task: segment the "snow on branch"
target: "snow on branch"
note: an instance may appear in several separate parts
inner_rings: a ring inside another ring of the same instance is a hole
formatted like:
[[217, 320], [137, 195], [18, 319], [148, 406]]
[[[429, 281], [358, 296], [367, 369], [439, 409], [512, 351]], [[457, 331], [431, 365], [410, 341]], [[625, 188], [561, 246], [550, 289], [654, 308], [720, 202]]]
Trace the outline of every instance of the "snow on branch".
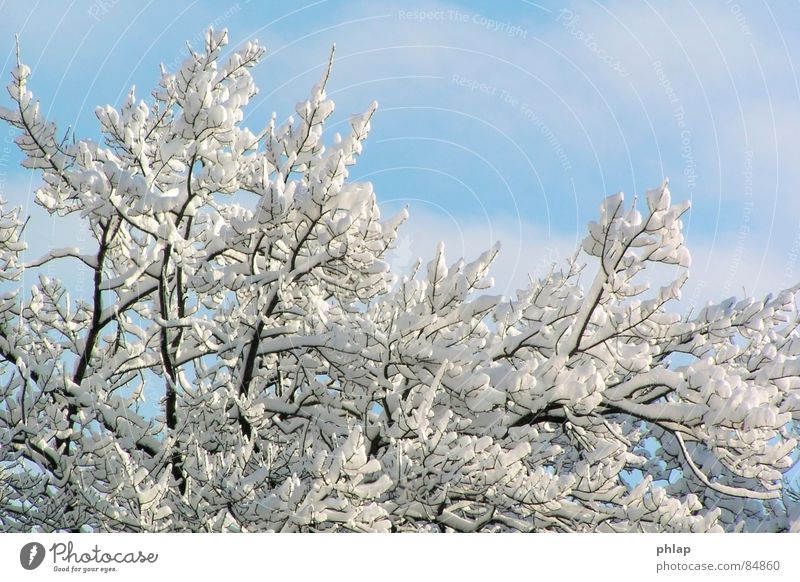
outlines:
[[[18, 62], [0, 118], [16, 129], [24, 166], [42, 174], [35, 201], [57, 217], [75, 213], [91, 239], [92, 250], [53, 249], [40, 258], [23, 263], [25, 216], [0, 202], [0, 531], [693, 531], [786, 530], [798, 517], [791, 515], [783, 478], [795, 463], [800, 412], [800, 345], [796, 287], [763, 299], [727, 299], [684, 317], [678, 307], [691, 259], [681, 230], [688, 203], [673, 204], [667, 182], [630, 204], [621, 193], [606, 199], [575, 256], [509, 298], [492, 294], [491, 268], [499, 246], [470, 261], [449, 261], [442, 245], [431, 262], [408, 273], [390, 273], [386, 259], [408, 214], [384, 218], [371, 184], [350, 181], [349, 172], [362, 150], [378, 104], [353, 117], [346, 135], [327, 135], [322, 128], [335, 109], [326, 92], [333, 77], [333, 51], [310, 95], [281, 123], [275, 114], [255, 132], [243, 125], [245, 107], [258, 92], [251, 73], [266, 51], [255, 40], [229, 50], [227, 31], [208, 30], [203, 48], [192, 48], [177, 71], [162, 70], [158, 85], [146, 101], [131, 91], [121, 105], [96, 108], [103, 141], [61, 139], [29, 88], [30, 69]], [[69, 258], [88, 267], [90, 293], [71, 294], [70, 283], [45, 276], [40, 267]], [[647, 284], [648, 275], [665, 265], [674, 280], [658, 289]]]

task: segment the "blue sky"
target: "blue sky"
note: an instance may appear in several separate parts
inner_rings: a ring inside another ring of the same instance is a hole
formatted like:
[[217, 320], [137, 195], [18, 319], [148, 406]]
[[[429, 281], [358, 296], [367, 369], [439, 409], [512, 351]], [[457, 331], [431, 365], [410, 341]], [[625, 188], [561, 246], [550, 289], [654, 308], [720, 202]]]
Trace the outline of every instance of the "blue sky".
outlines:
[[[269, 52], [254, 74], [261, 91], [249, 110], [247, 124], [260, 128], [274, 110], [284, 119], [317, 79], [334, 42], [337, 58], [328, 92], [338, 104], [330, 130], [343, 129], [349, 114], [364, 110], [374, 98], [380, 105], [365, 151], [351, 176], [372, 181], [387, 215], [408, 204], [411, 214], [391, 262], [405, 269], [416, 256], [429, 256], [442, 238], [451, 257], [474, 256], [499, 239], [504, 247], [494, 273], [501, 291], [507, 292], [573, 252], [604, 196], [622, 190], [631, 197], [669, 177], [674, 199], [693, 200], [685, 230], [694, 261], [685, 297], [687, 304], [746, 293], [763, 294], [800, 281], [800, 165], [795, 160], [800, 124], [800, 90], [793, 56], [800, 52], [800, 38], [790, 25], [800, 17], [800, 5], [732, 2], [502, 2], [368, 2], [325, 0], [310, 2], [141, 2], [54, 1], [0, 2], [0, 62], [5, 85], [14, 62], [14, 34], [19, 33], [23, 60], [34, 69], [31, 84], [49, 115], [62, 129], [73, 125], [80, 136], [96, 136], [95, 105], [120, 103], [134, 83], [144, 96], [157, 81], [159, 62], [174, 69], [184, 57], [186, 40], [199, 47], [206, 26], [228, 27], [232, 45], [257, 37]], [[37, 177], [16, 167], [19, 159], [4, 127], [0, 141], [0, 195], [27, 206]], [[28, 230], [33, 254], [54, 240], [68, 239], [74, 232], [38, 214]]]

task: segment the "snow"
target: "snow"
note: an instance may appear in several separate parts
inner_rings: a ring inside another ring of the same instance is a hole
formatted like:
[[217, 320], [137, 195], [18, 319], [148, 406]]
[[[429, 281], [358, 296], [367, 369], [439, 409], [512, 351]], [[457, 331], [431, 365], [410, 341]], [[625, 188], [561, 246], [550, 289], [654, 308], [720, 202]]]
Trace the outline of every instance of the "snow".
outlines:
[[[97, 250], [82, 256], [76, 248], [54, 249], [36, 261], [21, 264], [23, 213], [0, 203], [0, 359], [2, 367], [0, 428], [12, 435], [0, 450], [1, 466], [14, 466], [0, 487], [0, 503], [20, 503], [20, 490], [38, 510], [1, 524], [9, 530], [88, 527], [104, 531], [586, 531], [635, 530], [705, 531], [797, 528], [782, 491], [784, 476], [795, 464], [800, 413], [800, 345], [795, 288], [764, 299], [727, 299], [683, 318], [676, 309], [691, 261], [680, 222], [689, 203], [673, 204], [667, 182], [645, 193], [645, 209], [620, 193], [605, 199], [575, 258], [507, 298], [493, 292], [492, 265], [500, 250], [497, 245], [472, 260], [450, 258], [441, 244], [432, 261], [399, 280], [387, 261], [408, 212], [383, 220], [372, 184], [349, 181], [348, 170], [361, 153], [377, 104], [351, 119], [349, 132], [331, 138], [322, 130], [335, 105], [325, 94], [331, 67], [286, 123], [254, 132], [241, 126], [244, 108], [257, 91], [249, 72], [265, 52], [255, 41], [226, 52], [227, 32], [209, 30], [203, 52], [193, 52], [175, 75], [162, 70], [161, 84], [148, 104], [131, 92], [122, 106], [96, 109], [104, 142], [61, 142], [28, 87], [29, 68], [15, 68], [9, 89], [13, 107], [0, 108], [0, 118], [17, 129], [26, 167], [39, 169], [45, 178], [36, 199], [57, 217], [77, 212]], [[45, 278], [25, 289], [21, 274], [64, 259], [80, 260], [94, 273], [89, 302], [75, 300], [58, 280]], [[674, 266], [674, 281], [651, 289], [641, 275], [663, 264]]]

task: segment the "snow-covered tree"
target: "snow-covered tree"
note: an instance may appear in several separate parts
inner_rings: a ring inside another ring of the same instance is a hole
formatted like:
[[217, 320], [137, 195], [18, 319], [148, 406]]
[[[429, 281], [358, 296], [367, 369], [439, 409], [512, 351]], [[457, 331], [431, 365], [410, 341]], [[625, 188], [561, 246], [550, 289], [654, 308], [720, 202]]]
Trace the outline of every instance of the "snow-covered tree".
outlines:
[[[60, 138], [28, 88], [29, 68], [18, 63], [9, 86], [11, 101], [0, 117], [16, 128], [25, 166], [43, 174], [35, 200], [55, 217], [78, 216], [92, 240], [92, 251], [61, 247], [27, 263], [22, 209], [0, 205], [0, 525], [2, 531], [675, 531], [788, 530], [796, 519], [783, 479], [796, 458], [800, 397], [800, 340], [795, 288], [762, 300], [726, 300], [684, 317], [676, 313], [689, 262], [680, 227], [689, 204], [672, 204], [666, 183], [630, 206], [621, 194], [605, 199], [579, 253], [509, 299], [491, 294], [489, 271], [496, 247], [470, 262], [447, 263], [441, 246], [430, 263], [393, 276], [385, 263], [405, 214], [383, 220], [371, 184], [348, 181], [348, 169], [361, 151], [376, 104], [352, 119], [348, 135], [323, 136], [322, 125], [334, 109], [325, 92], [330, 66], [293, 117], [255, 132], [243, 127], [243, 109], [257, 92], [250, 73], [265, 51], [254, 41], [225, 54], [227, 35], [209, 30], [202, 53], [192, 51], [178, 72], [165, 71], [147, 104], [131, 92], [123, 106], [97, 108], [103, 142]], [[91, 274], [91, 292], [82, 297], [42, 271], [52, 261], [80, 261]], [[651, 290], [643, 271], [676, 274], [674, 283]], [[23, 289], [22, 273], [40, 273], [37, 283]]]

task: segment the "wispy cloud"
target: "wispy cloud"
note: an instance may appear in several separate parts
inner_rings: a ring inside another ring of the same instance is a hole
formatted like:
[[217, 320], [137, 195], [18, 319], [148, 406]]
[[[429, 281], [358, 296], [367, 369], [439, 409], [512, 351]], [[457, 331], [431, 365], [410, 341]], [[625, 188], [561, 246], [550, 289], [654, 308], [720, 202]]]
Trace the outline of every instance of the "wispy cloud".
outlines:
[[496, 275], [510, 286], [552, 255], [548, 245], [564, 256], [575, 247], [602, 197], [622, 189], [632, 197], [669, 175], [675, 198], [692, 198], [694, 208], [685, 222], [698, 273], [709, 278], [708, 294], [784, 284], [800, 274], [792, 248], [800, 230], [794, 193], [800, 184], [796, 136], [800, 128], [800, 93], [792, 54], [798, 54], [800, 37], [789, 25], [799, 9], [791, 6], [752, 8], [741, 3], [570, 3], [556, 9], [525, 3], [480, 4], [450, 1], [346, 2], [319, 0], [269, 10], [260, 3], [131, 4], [84, 0], [60, 7], [18, 4], [5, 7], [0, 29], [6, 78], [13, 59], [13, 32], [21, 32], [25, 55], [34, 67], [33, 83], [51, 116], [86, 133], [94, 130], [93, 105], [118, 101], [132, 83], [144, 89], [155, 83], [158, 62], [178, 63], [185, 53], [184, 40], [195, 39], [207, 24], [229, 27], [234, 43], [256, 36], [268, 46], [268, 57], [255, 73], [262, 90], [250, 110], [248, 122], [260, 126], [275, 109], [284, 117], [317, 79], [333, 42], [338, 57], [330, 89], [338, 104], [331, 130], [343, 131], [348, 117], [376, 98], [380, 103], [371, 139], [353, 176], [370, 178], [388, 209], [407, 201], [413, 214], [407, 228], [414, 254], [431, 253], [439, 236], [460, 254], [476, 254], [498, 239], [505, 243]]

